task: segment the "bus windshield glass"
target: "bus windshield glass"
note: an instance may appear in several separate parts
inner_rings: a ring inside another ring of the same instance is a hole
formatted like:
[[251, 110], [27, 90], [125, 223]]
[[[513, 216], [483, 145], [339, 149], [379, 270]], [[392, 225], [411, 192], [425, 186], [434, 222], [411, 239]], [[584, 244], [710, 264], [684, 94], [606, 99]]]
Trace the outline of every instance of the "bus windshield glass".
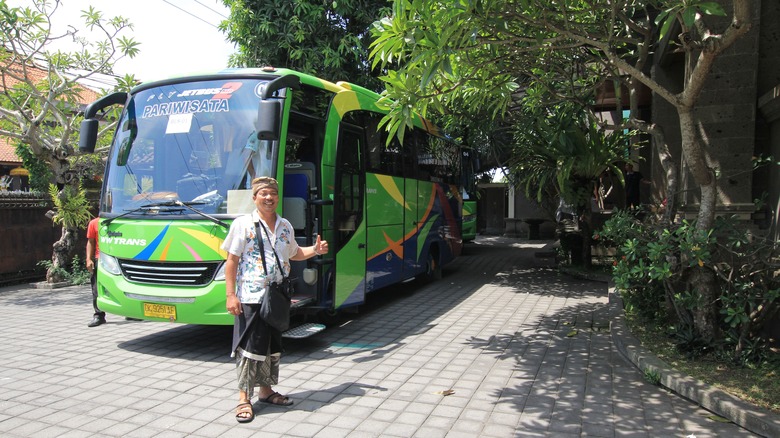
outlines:
[[123, 214], [134, 210], [147, 211], [143, 206], [173, 204], [177, 201], [190, 205], [205, 213], [241, 214], [251, 210], [251, 179], [260, 176], [274, 176], [278, 148], [277, 141], [258, 140], [254, 128], [260, 93], [266, 82], [259, 80], [236, 79], [177, 83], [144, 90], [134, 95], [126, 106], [119, 124], [108, 160], [100, 208], [102, 213]]

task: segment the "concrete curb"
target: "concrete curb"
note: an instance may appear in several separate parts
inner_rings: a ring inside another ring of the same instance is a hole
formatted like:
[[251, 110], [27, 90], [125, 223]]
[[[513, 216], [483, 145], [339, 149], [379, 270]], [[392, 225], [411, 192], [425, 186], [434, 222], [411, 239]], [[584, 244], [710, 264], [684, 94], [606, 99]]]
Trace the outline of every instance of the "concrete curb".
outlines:
[[767, 437], [780, 437], [780, 415], [749, 404], [725, 392], [677, 371], [644, 349], [639, 342], [630, 332], [625, 324], [622, 299], [611, 282], [608, 285], [609, 295], [610, 331], [613, 342], [619, 352], [644, 373], [650, 372], [660, 377], [660, 385], [698, 404], [704, 408], [735, 423], [751, 432]]

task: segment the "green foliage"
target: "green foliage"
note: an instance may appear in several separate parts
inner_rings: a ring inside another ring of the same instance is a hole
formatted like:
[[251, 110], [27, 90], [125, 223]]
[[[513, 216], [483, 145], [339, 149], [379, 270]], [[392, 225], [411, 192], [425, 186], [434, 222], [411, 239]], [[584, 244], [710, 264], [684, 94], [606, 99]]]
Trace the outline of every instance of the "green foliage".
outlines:
[[91, 281], [91, 273], [86, 268], [78, 256], [74, 256], [69, 269], [65, 269], [59, 266], [55, 266], [51, 260], [44, 260], [37, 262], [38, 265], [43, 267], [48, 271], [52, 271], [66, 282], [75, 285], [80, 285], [88, 283]]
[[272, 66], [292, 68], [334, 81], [351, 81], [372, 89], [379, 90], [378, 72], [373, 71], [368, 61], [368, 49], [370, 41], [369, 26], [388, 12], [387, 2], [383, 0], [341, 0], [337, 1], [281, 0], [252, 1], [248, 0], [222, 0], [230, 9], [230, 19], [221, 23], [220, 28], [226, 33], [229, 40], [237, 44], [238, 53], [231, 58], [231, 64], [252, 67]]
[[654, 23], [660, 27], [659, 39], [665, 38], [671, 29], [675, 22], [681, 23], [685, 32], [693, 26], [696, 18], [696, 14], [722, 16], [727, 15], [719, 3], [712, 1], [685, 0], [681, 2], [667, 2], [672, 6], [661, 11], [656, 18]]
[[507, 132], [522, 132], [523, 126], [514, 119], [521, 99], [525, 100], [540, 113], [565, 101], [575, 102], [581, 111], [589, 112], [598, 88], [607, 81], [613, 81], [619, 86], [625, 78], [614, 62], [605, 62], [606, 58], [623, 56], [622, 62], [633, 62], [637, 55], [637, 46], [644, 44], [643, 28], [651, 23], [632, 21], [636, 17], [646, 16], [646, 2], [633, 2], [595, 7], [584, 1], [568, 1], [561, 4], [538, 0], [523, 1], [457, 2], [421, 0], [395, 0], [391, 15], [375, 22], [372, 32], [375, 38], [371, 47], [372, 65], [388, 70], [384, 77], [389, 110], [387, 124], [391, 132], [402, 135], [404, 126], [409, 126], [414, 111], [441, 124], [439, 117], [444, 118], [443, 126], [468, 126], [469, 138], [465, 140], [502, 166], [511, 153], [515, 138]]
[[[57, 9], [57, 3], [46, 0], [35, 0], [30, 7], [9, 7], [5, 1], [0, 1], [0, 42], [5, 49], [0, 54], [0, 83], [5, 84], [0, 90], [0, 136], [11, 139], [18, 145], [16, 149], [30, 173], [31, 187], [45, 193], [49, 182], [66, 185], [86, 177], [71, 167], [73, 157], [77, 155], [73, 145], [78, 144], [78, 135], [81, 118], [78, 111], [83, 99], [83, 81], [98, 75], [110, 75], [114, 64], [121, 58], [137, 56], [139, 43], [122, 34], [133, 26], [123, 17], [107, 18], [92, 7], [82, 12], [83, 27], [75, 23], [62, 35], [52, 34], [51, 20]], [[51, 48], [53, 41], [66, 39], [73, 41], [67, 50]], [[135, 79], [128, 75], [117, 87], [124, 87]], [[86, 30], [91, 31], [90, 40], [80, 34]]]
[[23, 167], [29, 171], [29, 183], [31, 191], [35, 191], [41, 193], [46, 193], [48, 190], [48, 185], [52, 178], [52, 173], [47, 163], [34, 155], [30, 149], [21, 143], [17, 143], [15, 147], [16, 154], [22, 159]]
[[[681, 350], [692, 356], [702, 355], [717, 349], [729, 352], [733, 361], [744, 363], [763, 361], [768, 341], [763, 331], [764, 325], [780, 312], [780, 280], [776, 275], [780, 266], [780, 249], [776, 243], [757, 239], [740, 226], [735, 218], [718, 218], [712, 230], [698, 230], [695, 223], [684, 221], [667, 228], [656, 227], [635, 218], [630, 212], [618, 211], [607, 221], [597, 237], [604, 245], [617, 247], [618, 251], [613, 267], [613, 281], [623, 297], [627, 307], [643, 317], [662, 322], [671, 317], [675, 322], [671, 335]], [[692, 269], [710, 269], [717, 275], [720, 294], [718, 307], [721, 318], [718, 324], [724, 332], [724, 339], [704, 340], [697, 331], [691, 317], [693, 310], [706, 305], [686, 281]]]
[[86, 195], [86, 191], [81, 187], [65, 186], [61, 191], [52, 183], [49, 187], [49, 193], [56, 209], [55, 214], [52, 218], [53, 222], [57, 224], [61, 224], [68, 228], [84, 228], [92, 217], [89, 209], [90, 205]]
[[564, 104], [546, 108], [533, 108], [533, 101], [524, 100], [527, 104], [517, 121], [521, 122], [516, 130], [512, 158], [507, 164], [516, 182], [525, 188], [526, 193], [541, 202], [546, 197], [562, 197], [568, 204], [573, 205], [581, 212], [589, 208], [595, 182], [603, 172], [610, 171], [623, 181], [622, 173], [618, 167], [630, 146], [629, 140], [634, 132], [606, 131], [588, 117], [584, 109], [576, 105]]
[[660, 384], [661, 379], [661, 375], [659, 371], [650, 369], [645, 369], [644, 372], [644, 379], [649, 383], [656, 386]]

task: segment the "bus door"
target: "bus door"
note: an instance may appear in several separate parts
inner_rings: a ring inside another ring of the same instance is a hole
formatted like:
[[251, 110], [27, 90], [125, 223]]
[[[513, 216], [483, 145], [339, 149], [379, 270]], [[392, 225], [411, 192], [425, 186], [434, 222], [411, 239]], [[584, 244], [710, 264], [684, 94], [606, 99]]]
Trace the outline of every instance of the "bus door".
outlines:
[[366, 287], [366, 276], [367, 244], [364, 202], [365, 172], [362, 147], [364, 142], [363, 130], [343, 123], [340, 130], [335, 165], [334, 192], [334, 232], [336, 251], [335, 259], [334, 308], [338, 308], [359, 305], [365, 301]]
[[423, 188], [423, 184], [418, 180], [421, 176], [418, 171], [417, 154], [415, 144], [418, 140], [416, 130], [408, 132], [404, 139], [403, 149], [405, 185], [404, 208], [404, 232], [403, 236], [404, 242], [403, 246], [404, 252], [403, 274], [402, 281], [411, 278], [418, 274], [421, 268], [421, 264], [419, 258], [424, 242], [419, 241], [419, 230], [424, 225], [421, 221], [425, 219], [425, 212], [419, 210], [425, 208], [425, 203], [420, 201], [419, 190]]

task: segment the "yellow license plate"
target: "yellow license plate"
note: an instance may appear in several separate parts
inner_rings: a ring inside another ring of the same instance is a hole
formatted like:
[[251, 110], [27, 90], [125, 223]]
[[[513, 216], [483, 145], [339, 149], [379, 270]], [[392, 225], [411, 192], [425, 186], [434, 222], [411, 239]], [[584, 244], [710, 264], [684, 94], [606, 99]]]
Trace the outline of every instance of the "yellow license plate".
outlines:
[[149, 303], [144, 303], [144, 316], [148, 317], [163, 318], [173, 321], [176, 319], [176, 307], [172, 305], [168, 305]]

